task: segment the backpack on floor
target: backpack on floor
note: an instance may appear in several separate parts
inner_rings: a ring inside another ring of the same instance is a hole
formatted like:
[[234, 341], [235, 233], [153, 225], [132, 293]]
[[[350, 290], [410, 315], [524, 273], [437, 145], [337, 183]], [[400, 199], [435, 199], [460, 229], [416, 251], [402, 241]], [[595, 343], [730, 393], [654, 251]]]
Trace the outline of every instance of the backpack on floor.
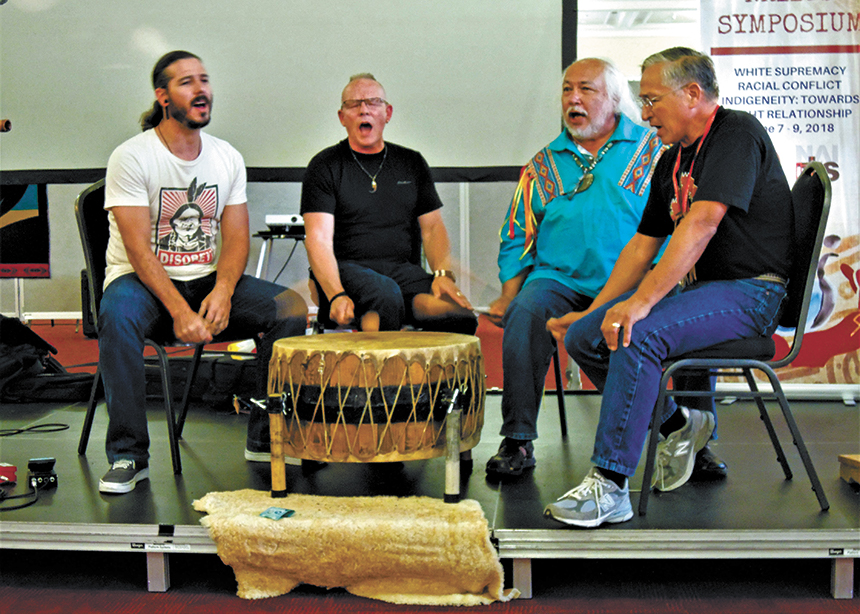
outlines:
[[53, 356], [58, 350], [15, 318], [0, 316], [0, 380], [0, 400], [7, 402], [74, 401], [88, 400], [95, 374], [87, 373], [69, 373]]

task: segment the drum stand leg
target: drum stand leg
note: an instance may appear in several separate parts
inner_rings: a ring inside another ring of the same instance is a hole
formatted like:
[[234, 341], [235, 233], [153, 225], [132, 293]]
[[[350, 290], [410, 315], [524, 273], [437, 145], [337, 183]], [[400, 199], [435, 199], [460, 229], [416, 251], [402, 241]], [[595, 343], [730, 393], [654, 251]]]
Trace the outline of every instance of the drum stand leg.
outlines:
[[283, 498], [287, 496], [283, 441], [285, 426], [285, 420], [282, 408], [283, 402], [280, 396], [269, 396], [267, 408], [269, 417], [270, 435], [270, 453], [272, 486], [271, 493], [271, 498]]
[[447, 412], [446, 431], [446, 473], [444, 502], [449, 503], [456, 503], [460, 501], [460, 482], [461, 478], [460, 467], [460, 433], [461, 409], [453, 407], [454, 402]]

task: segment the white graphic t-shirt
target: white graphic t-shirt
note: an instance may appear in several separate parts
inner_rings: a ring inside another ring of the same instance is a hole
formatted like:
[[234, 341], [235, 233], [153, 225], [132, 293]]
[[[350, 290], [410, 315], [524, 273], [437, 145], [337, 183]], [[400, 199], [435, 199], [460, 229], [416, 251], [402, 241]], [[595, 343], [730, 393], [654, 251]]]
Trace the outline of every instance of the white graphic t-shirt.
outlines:
[[205, 276], [214, 271], [217, 260], [216, 239], [224, 206], [246, 203], [246, 174], [243, 158], [228, 142], [201, 132], [202, 148], [200, 155], [194, 161], [185, 161], [171, 154], [160, 141], [154, 130], [149, 130], [126, 141], [113, 152], [108, 163], [104, 206], [109, 212], [110, 230], [105, 287], [118, 277], [133, 272], [111, 208], [119, 206], [134, 206], [149, 207], [152, 232], [152, 249], [172, 280], [186, 281]]

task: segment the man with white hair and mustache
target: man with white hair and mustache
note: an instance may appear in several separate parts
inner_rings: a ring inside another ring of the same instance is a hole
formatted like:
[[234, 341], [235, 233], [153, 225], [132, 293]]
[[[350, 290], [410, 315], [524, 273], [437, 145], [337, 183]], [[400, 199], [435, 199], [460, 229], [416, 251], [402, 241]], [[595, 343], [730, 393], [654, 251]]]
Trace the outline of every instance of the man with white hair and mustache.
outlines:
[[574, 62], [564, 72], [562, 87], [563, 132], [536, 155], [524, 168], [500, 234], [499, 273], [503, 293], [490, 305], [490, 319], [503, 328], [503, 440], [496, 455], [490, 458], [485, 469], [491, 477], [516, 476], [536, 464], [533, 442], [537, 437], [537, 419], [549, 363], [555, 347], [546, 322], [567, 313], [586, 309], [605, 283], [624, 245], [635, 233], [648, 197], [650, 177], [663, 146], [655, 132], [630, 121], [639, 114], [624, 76], [611, 62], [591, 57]]

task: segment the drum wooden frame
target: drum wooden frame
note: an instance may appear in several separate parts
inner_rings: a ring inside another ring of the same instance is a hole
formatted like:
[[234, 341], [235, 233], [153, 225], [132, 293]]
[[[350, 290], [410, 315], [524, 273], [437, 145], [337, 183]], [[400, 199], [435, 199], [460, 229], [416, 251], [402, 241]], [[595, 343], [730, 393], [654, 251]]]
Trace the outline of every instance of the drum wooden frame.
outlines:
[[449, 415], [443, 401], [448, 391], [457, 390], [460, 397], [459, 452], [466, 452], [479, 443], [486, 395], [483, 360], [478, 337], [449, 333], [399, 331], [375, 333], [334, 333], [282, 339], [275, 342], [269, 369], [269, 397], [283, 397], [283, 421], [272, 434], [272, 452], [306, 460], [330, 462], [390, 462], [433, 458], [446, 455], [446, 430]]

